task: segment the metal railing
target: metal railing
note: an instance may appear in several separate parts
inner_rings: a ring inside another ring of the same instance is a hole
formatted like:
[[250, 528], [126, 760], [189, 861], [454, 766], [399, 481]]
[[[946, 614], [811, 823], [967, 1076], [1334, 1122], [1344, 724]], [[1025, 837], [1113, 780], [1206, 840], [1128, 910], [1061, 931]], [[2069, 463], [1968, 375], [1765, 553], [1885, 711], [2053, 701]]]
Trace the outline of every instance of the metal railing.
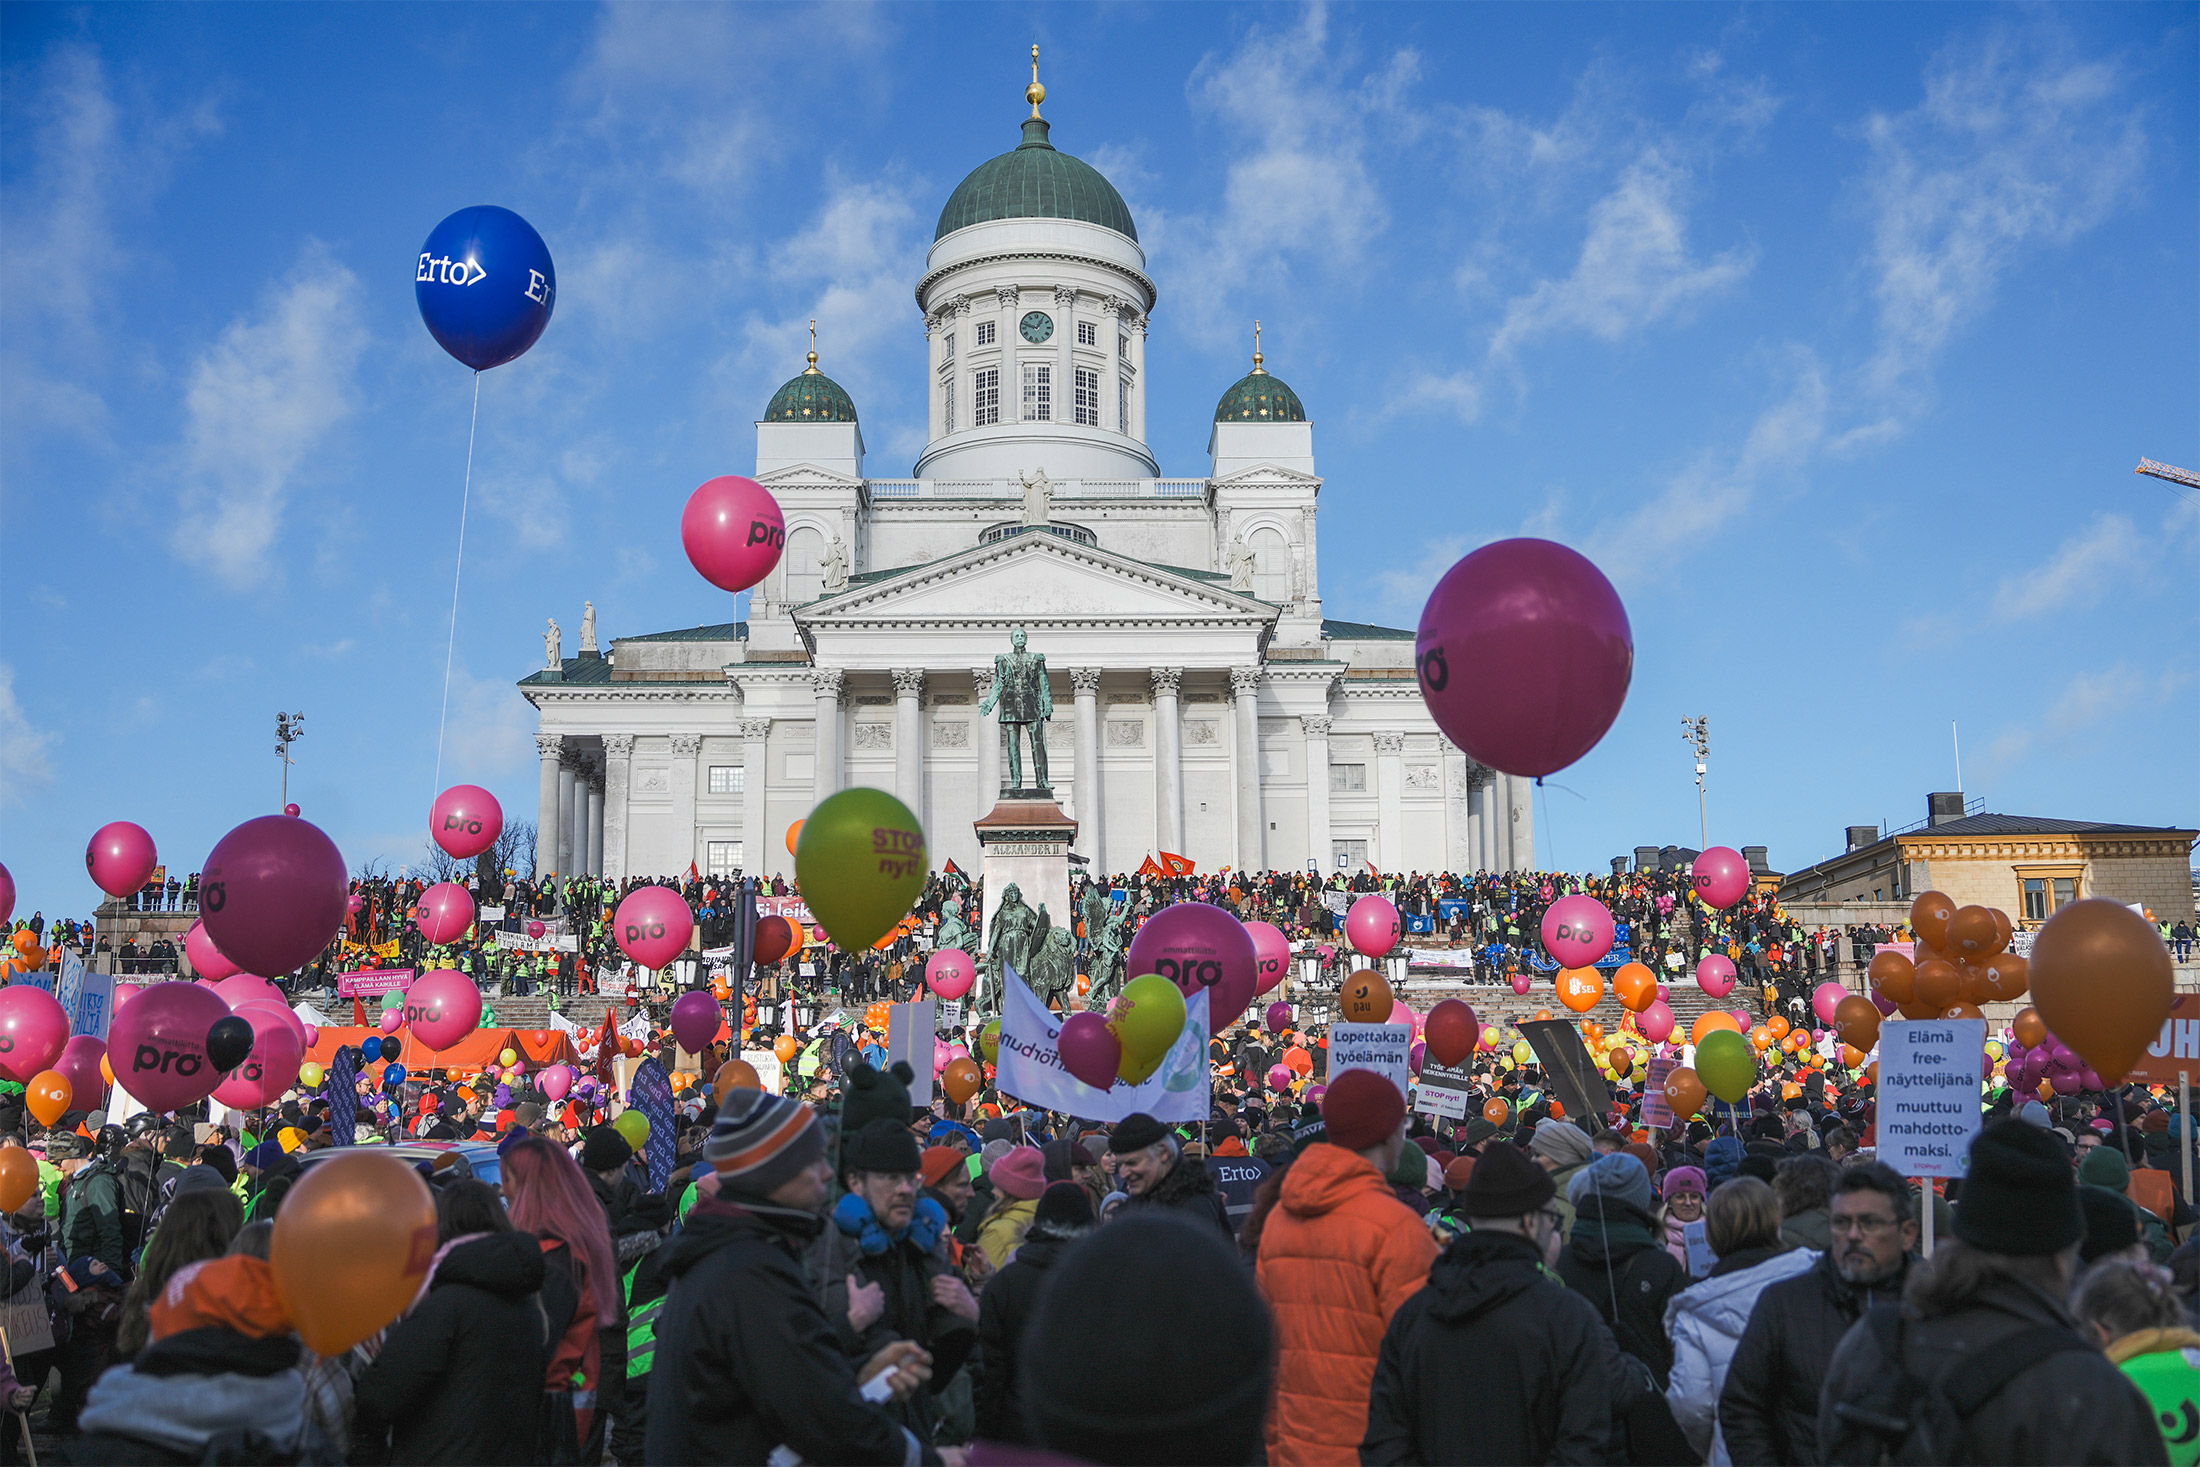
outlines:
[[[1018, 479], [953, 479], [903, 478], [867, 480], [868, 490], [873, 500], [938, 499], [1001, 501], [1021, 500], [1025, 487]], [[1209, 482], [1200, 478], [1072, 479], [1053, 481], [1050, 494], [1055, 501], [1143, 499], [1203, 499]]]

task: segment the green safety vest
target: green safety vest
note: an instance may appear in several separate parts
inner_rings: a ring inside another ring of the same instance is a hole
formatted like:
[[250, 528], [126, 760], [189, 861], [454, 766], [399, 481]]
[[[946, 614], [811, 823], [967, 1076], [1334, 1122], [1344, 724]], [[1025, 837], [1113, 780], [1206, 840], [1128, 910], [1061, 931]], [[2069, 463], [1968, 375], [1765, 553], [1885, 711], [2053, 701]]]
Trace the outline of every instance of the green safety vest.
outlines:
[[649, 1375], [653, 1361], [656, 1320], [668, 1295], [661, 1295], [637, 1309], [631, 1308], [631, 1297], [636, 1277], [641, 1266], [639, 1262], [625, 1275], [624, 1292], [630, 1308], [627, 1336], [627, 1380], [632, 1381]]

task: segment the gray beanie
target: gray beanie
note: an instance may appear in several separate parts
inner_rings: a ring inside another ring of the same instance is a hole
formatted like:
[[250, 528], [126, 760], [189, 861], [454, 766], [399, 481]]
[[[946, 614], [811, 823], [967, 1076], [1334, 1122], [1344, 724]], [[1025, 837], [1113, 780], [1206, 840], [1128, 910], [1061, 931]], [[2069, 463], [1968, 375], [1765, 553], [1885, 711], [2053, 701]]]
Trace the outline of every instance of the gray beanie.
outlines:
[[1576, 1174], [1568, 1186], [1568, 1199], [1580, 1213], [1593, 1210], [1597, 1196], [1631, 1205], [1646, 1213], [1654, 1209], [1653, 1191], [1648, 1175], [1637, 1158], [1623, 1153], [1614, 1153], [1599, 1158]]
[[1578, 1127], [1567, 1121], [1547, 1117], [1538, 1123], [1529, 1144], [1529, 1150], [1538, 1157], [1547, 1159], [1562, 1167], [1577, 1165], [1588, 1161], [1593, 1153], [1593, 1146], [1588, 1136]]

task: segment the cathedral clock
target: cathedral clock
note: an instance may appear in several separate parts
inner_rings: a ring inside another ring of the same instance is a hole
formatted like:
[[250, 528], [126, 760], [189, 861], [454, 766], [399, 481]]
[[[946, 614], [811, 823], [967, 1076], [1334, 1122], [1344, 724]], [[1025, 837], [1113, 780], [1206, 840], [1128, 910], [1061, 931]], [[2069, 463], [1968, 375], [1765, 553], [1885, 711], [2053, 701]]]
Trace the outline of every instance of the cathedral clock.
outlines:
[[1050, 339], [1054, 330], [1054, 324], [1049, 316], [1042, 312], [1032, 311], [1022, 317], [1020, 323], [1020, 333], [1025, 340], [1033, 344], [1041, 344]]

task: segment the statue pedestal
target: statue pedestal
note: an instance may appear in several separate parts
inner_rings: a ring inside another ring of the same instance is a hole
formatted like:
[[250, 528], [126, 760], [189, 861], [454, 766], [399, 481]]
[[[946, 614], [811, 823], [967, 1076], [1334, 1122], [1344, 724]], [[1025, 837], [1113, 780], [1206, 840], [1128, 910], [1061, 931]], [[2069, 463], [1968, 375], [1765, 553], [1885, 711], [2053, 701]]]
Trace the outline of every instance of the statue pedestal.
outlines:
[[990, 813], [973, 824], [981, 848], [984, 900], [976, 943], [981, 946], [989, 942], [995, 910], [1006, 888], [1013, 883], [1020, 888], [1023, 901], [1035, 911], [1044, 903], [1051, 924], [1074, 932], [1076, 916], [1070, 904], [1069, 851], [1078, 829], [1077, 821], [1063, 813], [1050, 790], [1018, 789], [1004, 791]]

